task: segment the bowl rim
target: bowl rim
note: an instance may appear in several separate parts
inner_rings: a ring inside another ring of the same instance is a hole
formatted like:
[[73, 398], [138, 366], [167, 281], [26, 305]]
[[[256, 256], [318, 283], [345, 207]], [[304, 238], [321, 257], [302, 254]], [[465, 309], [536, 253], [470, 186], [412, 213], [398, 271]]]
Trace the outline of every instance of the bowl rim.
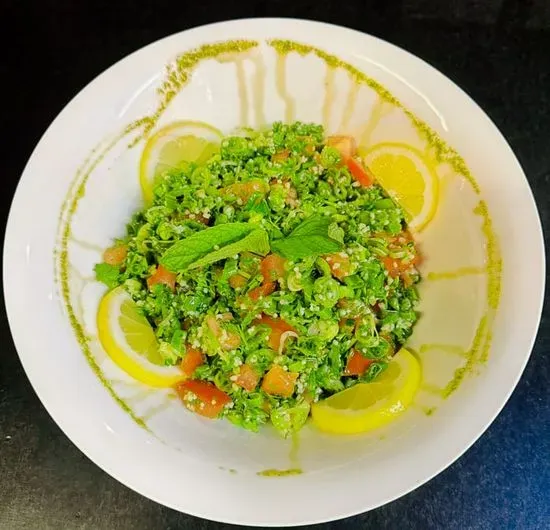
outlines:
[[[541, 223], [535, 199], [524, 172], [520, 164], [508, 143], [494, 123], [466, 92], [428, 63], [407, 51], [382, 39], [346, 27], [315, 21], [290, 18], [244, 18], [208, 24], [183, 30], [148, 44], [122, 58], [93, 79], [69, 101], [48, 127], [33, 150], [18, 182], [9, 212], [4, 241], [3, 278], [7, 316], [14, 344], [25, 372], [34, 390], [48, 413], [70, 440], [91, 460], [119, 482], [150, 499], [179, 511], [182, 507], [166, 502], [160, 495], [137, 486], [124, 476], [123, 470], [109, 466], [98, 452], [76, 430], [67, 416], [51, 405], [47, 392], [38, 384], [39, 374], [32, 365], [32, 357], [23, 352], [21, 335], [25, 332], [25, 321], [23, 316], [17, 313], [14, 301], [17, 295], [14, 285], [9, 280], [10, 267], [17, 262], [14, 220], [16, 211], [24, 207], [24, 198], [26, 183], [32, 162], [40, 156], [41, 150], [47, 142], [52, 130], [62, 117], [70, 113], [76, 99], [93, 89], [94, 85], [109, 75], [122, 64], [145, 50], [179, 38], [184, 34], [209, 32], [214, 36], [217, 28], [235, 25], [278, 25], [289, 24], [333, 32], [347, 32], [360, 39], [372, 39], [394, 51], [398, 52], [433, 74], [442, 76], [455, 92], [476, 109], [477, 114], [489, 123], [503, 150], [514, 163], [516, 173], [528, 193], [529, 209], [535, 223], [537, 246], [539, 276], [535, 280], [539, 287], [538, 295], [533, 307], [537, 318], [531, 322], [525, 336], [529, 336], [529, 345], [512, 385], [503, 392], [501, 401], [484, 420], [484, 424], [473, 437], [440, 466], [423, 475], [419, 481], [397, 488], [394, 495], [371, 507], [360, 507], [342, 512], [336, 509], [330, 518], [303, 517], [282, 524], [293, 526], [320, 523], [355, 515], [379, 507], [407, 494], [430, 480], [453, 463], [473, 445], [491, 424], [507, 402], [515, 388], [530, 357], [541, 319], [545, 288], [545, 249]], [[274, 520], [238, 520], [220, 515], [193, 510], [186, 507], [185, 513], [221, 522], [262, 526], [274, 526], [281, 524]]]

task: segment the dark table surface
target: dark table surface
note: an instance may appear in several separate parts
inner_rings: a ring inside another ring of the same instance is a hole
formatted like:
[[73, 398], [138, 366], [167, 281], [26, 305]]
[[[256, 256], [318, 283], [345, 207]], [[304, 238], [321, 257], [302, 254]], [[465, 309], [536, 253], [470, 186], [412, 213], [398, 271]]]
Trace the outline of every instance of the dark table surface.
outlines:
[[[8, 92], [0, 115], [3, 188], [1, 196], [3, 227], [7, 218], [10, 201], [26, 161], [38, 139], [63, 106], [92, 78], [127, 54], [165, 35], [212, 21], [253, 16], [288, 16], [317, 19], [356, 28], [390, 41], [425, 59], [465, 89], [493, 119], [515, 150], [535, 194], [544, 227], [549, 230], [550, 216], [550, 0], [372, 0], [272, 0], [268, 5], [255, 0], [190, 2], [185, 0], [144, 2], [133, 0], [74, 2], [67, 0], [0, 0], [1, 38], [5, 40], [0, 68], [2, 85]], [[461, 459], [433, 480], [407, 496], [368, 514], [318, 527], [328, 529], [550, 529], [550, 321], [546, 314], [529, 364], [513, 396], [493, 425]], [[24, 529], [87, 530], [212, 529], [225, 527], [171, 511], [127, 489], [90, 462], [65, 436], [47, 414], [27, 380], [13, 345], [6, 319], [2, 317], [0, 361], [0, 530]]]

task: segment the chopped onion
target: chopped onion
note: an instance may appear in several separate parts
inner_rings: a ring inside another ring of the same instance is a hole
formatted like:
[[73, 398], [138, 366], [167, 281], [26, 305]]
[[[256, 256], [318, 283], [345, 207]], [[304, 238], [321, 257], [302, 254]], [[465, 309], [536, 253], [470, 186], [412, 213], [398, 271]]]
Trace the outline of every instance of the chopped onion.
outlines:
[[281, 355], [283, 351], [285, 342], [288, 337], [293, 337], [298, 338], [298, 336], [296, 332], [292, 331], [285, 331], [285, 332], [281, 334], [280, 342], [279, 347], [278, 353]]

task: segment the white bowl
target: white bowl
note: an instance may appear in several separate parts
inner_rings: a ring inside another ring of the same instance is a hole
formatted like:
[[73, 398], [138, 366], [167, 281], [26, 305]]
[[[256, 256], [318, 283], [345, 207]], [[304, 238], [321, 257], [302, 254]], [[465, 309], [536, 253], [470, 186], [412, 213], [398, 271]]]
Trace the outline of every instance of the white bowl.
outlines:
[[[58, 116], [39, 143], [26, 166], [12, 206], [5, 240], [4, 282], [9, 319], [16, 346], [29, 379], [50, 414], [68, 436], [95, 463], [132, 489], [173, 509], [214, 520], [253, 525], [295, 525], [332, 520], [376, 508], [420, 486], [455, 460], [481, 435], [506, 402], [526, 364], [539, 323], [544, 283], [544, 255], [540, 223], [526, 179], [507, 143], [487, 117], [459, 88], [421, 60], [380, 40], [350, 30], [319, 23], [293, 20], [259, 19], [227, 22], [186, 31], [155, 43], [127, 57], [94, 80]], [[102, 287], [93, 281], [92, 267], [111, 238], [122, 235], [125, 222], [141, 202], [136, 166], [147, 132], [177, 118], [209, 122], [227, 132], [239, 125], [257, 126], [280, 119], [324, 122], [330, 132], [343, 130], [369, 145], [388, 142], [405, 142], [436, 176], [443, 192], [435, 218], [419, 236], [426, 259], [421, 290], [423, 315], [410, 342], [423, 361], [424, 381], [414, 406], [398, 421], [381, 431], [357, 437], [328, 437], [306, 427], [297, 450], [267, 429], [257, 436], [237, 429], [226, 422], [202, 420], [188, 412], [166, 391], [155, 391], [136, 384], [112, 364], [95, 339], [95, 315]], [[309, 47], [280, 54], [271, 39], [293, 40]], [[304, 472], [277, 478], [257, 474], [263, 470], [299, 468]], [[223, 53], [229, 45], [202, 48], [201, 55], [188, 52], [205, 44], [236, 39], [232, 54]]]

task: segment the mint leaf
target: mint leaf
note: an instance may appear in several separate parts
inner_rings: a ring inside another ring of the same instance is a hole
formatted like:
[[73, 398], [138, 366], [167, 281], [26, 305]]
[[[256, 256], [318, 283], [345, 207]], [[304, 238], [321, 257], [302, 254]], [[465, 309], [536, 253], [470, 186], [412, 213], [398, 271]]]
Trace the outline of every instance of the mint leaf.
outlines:
[[344, 236], [345, 234], [343, 229], [336, 223], [331, 223], [328, 228], [328, 235], [330, 238], [343, 244], [344, 242]]
[[294, 229], [288, 237], [309, 236], [314, 235], [327, 236], [329, 228], [332, 222], [328, 216], [316, 214], [307, 218], [299, 225]]
[[205, 266], [218, 261], [229, 258], [239, 253], [247, 251], [262, 255], [266, 255], [270, 249], [268, 236], [266, 231], [262, 229], [256, 229], [242, 239], [231, 244], [225, 246], [215, 251], [211, 252], [189, 265], [187, 269], [192, 269]]
[[248, 211], [254, 213], [258, 213], [264, 216], [268, 216], [270, 212], [270, 209], [268, 204], [264, 198], [264, 194], [258, 193], [253, 193], [244, 207], [244, 211]]
[[105, 263], [100, 263], [95, 265], [94, 270], [97, 280], [107, 285], [109, 288], [113, 288], [119, 285], [119, 281], [118, 281], [120, 270], [118, 266], [113, 265]]
[[253, 226], [246, 223], [228, 223], [207, 228], [175, 243], [174, 245], [167, 250], [159, 260], [162, 265], [172, 272], [180, 272], [187, 269], [190, 265], [206, 255], [222, 247], [240, 240], [254, 230]]
[[245, 250], [264, 255], [269, 251], [269, 243], [267, 235], [264, 230], [259, 229], [250, 224], [237, 222], [218, 225], [198, 232], [176, 243], [166, 251], [159, 261], [164, 267], [173, 272], [180, 272], [192, 268], [201, 267], [232, 256]]
[[272, 243], [272, 249], [284, 257], [293, 260], [302, 259], [306, 257], [325, 254], [340, 251], [343, 245], [329, 236], [329, 228], [331, 224], [331, 219], [325, 216], [315, 215], [305, 220], [297, 227], [293, 231], [289, 236], [281, 240], [277, 240]]

